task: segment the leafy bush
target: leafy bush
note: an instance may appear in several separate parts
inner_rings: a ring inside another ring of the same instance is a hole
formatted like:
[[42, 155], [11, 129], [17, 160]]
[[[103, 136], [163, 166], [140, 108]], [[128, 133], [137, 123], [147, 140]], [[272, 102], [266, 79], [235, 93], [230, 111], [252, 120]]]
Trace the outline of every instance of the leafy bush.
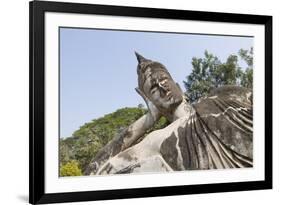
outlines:
[[61, 177], [68, 176], [81, 176], [82, 174], [81, 169], [80, 169], [77, 161], [72, 160], [72, 161], [66, 163], [66, 164], [61, 166], [60, 169], [60, 175]]

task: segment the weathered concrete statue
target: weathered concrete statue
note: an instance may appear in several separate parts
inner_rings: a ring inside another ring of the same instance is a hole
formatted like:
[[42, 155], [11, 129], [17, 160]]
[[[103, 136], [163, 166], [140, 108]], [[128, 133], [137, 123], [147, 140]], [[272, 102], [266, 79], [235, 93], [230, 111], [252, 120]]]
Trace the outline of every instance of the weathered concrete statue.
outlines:
[[[149, 112], [132, 124], [124, 131], [107, 144], [96, 156], [88, 167], [85, 174], [114, 174], [144, 172], [149, 172], [191, 170], [233, 168], [252, 167], [253, 160], [252, 151], [252, 92], [247, 89], [235, 86], [225, 86], [212, 90], [210, 95], [201, 99], [196, 103], [191, 105], [185, 97], [179, 86], [174, 81], [168, 71], [162, 64], [147, 59], [136, 53], [138, 64], [137, 68], [138, 78], [138, 88], [135, 89], [143, 98], [147, 105]], [[152, 127], [161, 116], [165, 116], [171, 123], [165, 128], [151, 132], [143, 140], [142, 138], [146, 131]]]

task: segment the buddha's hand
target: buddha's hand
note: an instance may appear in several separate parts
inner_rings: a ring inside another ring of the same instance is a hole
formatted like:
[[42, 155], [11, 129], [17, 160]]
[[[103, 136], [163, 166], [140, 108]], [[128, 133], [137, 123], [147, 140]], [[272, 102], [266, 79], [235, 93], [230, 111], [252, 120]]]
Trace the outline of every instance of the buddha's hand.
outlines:
[[135, 88], [136, 92], [143, 98], [148, 108], [148, 110], [152, 117], [155, 121], [159, 119], [160, 115], [161, 115], [158, 109], [153, 103], [153, 102], [149, 100], [146, 96], [139, 88]]

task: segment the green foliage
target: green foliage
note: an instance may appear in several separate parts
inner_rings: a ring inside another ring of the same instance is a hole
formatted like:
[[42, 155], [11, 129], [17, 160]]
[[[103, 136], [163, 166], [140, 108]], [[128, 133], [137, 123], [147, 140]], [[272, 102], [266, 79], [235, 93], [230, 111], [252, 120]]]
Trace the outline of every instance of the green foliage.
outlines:
[[248, 51], [249, 50], [240, 49], [239, 52], [238, 51], [240, 57], [246, 62], [249, 67], [253, 67], [253, 47], [250, 47], [252, 48]]
[[[60, 139], [60, 166], [64, 165], [68, 162], [75, 159], [78, 163], [83, 173], [87, 166], [100, 149], [108, 143], [112, 138], [139, 118], [148, 111], [142, 107], [144, 106], [138, 106], [141, 108], [123, 108], [97, 119], [95, 119], [88, 123], [86, 123], [82, 126], [78, 130], [74, 132], [72, 136], [64, 139]], [[168, 123], [165, 118], [161, 118], [157, 124], [150, 131], [164, 127]]]
[[184, 83], [186, 90], [186, 94], [190, 101], [193, 102], [197, 100], [201, 97], [207, 95], [210, 91], [210, 89], [218, 87], [225, 85], [238, 85], [250, 88], [252, 88], [253, 64], [253, 50], [252, 47], [250, 51], [240, 49], [238, 54], [242, 60], [246, 62], [248, 66], [244, 72], [238, 65], [238, 56], [232, 54], [227, 58], [226, 62], [222, 63], [218, 58], [212, 54], [205, 51], [204, 58], [199, 58], [193, 57], [192, 61], [192, 65], [193, 69], [190, 75], [186, 76], [186, 80]]
[[148, 131], [150, 133], [152, 131], [164, 128], [165, 127], [168, 125], [169, 125], [169, 121], [164, 117], [161, 117], [158, 122], [154, 125], [152, 129]]
[[64, 140], [60, 139], [59, 153], [60, 155], [60, 165], [65, 164], [70, 161], [71, 157], [70, 158], [71, 153], [70, 146], [68, 146], [68, 145]]
[[246, 63], [248, 67], [246, 69], [244, 73], [242, 73], [241, 81], [241, 85], [248, 88], [252, 88], [253, 86], [253, 48], [251, 48], [250, 51], [241, 49], [239, 51], [239, 55]]
[[243, 87], [252, 88], [253, 86], [253, 69], [251, 68], [247, 68], [243, 74], [241, 80], [241, 84]]
[[61, 166], [60, 169], [60, 175], [61, 177], [68, 176], [81, 176], [82, 174], [81, 169], [80, 169], [77, 161], [72, 160], [72, 161], [66, 163], [66, 164]]

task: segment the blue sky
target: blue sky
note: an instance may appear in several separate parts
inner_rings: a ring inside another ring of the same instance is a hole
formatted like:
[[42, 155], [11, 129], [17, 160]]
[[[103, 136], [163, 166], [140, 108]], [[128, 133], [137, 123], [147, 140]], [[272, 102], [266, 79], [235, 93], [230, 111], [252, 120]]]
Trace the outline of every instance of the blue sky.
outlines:
[[[225, 61], [230, 54], [236, 54], [240, 48], [249, 49], [253, 46], [253, 38], [249, 37], [216, 36], [212, 35], [197, 35], [185, 34], [163, 33], [121, 31], [87, 29], [60, 28], [60, 133], [60, 137], [70, 137], [72, 133], [85, 123], [121, 108], [126, 107], [135, 107], [140, 103], [145, 104], [140, 96], [136, 93], [134, 88], [137, 87], [137, 75], [136, 71], [137, 61], [134, 52], [135, 50], [145, 57], [160, 62], [166, 66], [175, 81], [179, 83], [184, 91], [183, 82], [192, 69], [191, 63], [192, 57], [203, 57], [205, 49], [219, 57], [220, 61]], [[240, 62], [241, 66], [245, 66], [244, 62]]]

